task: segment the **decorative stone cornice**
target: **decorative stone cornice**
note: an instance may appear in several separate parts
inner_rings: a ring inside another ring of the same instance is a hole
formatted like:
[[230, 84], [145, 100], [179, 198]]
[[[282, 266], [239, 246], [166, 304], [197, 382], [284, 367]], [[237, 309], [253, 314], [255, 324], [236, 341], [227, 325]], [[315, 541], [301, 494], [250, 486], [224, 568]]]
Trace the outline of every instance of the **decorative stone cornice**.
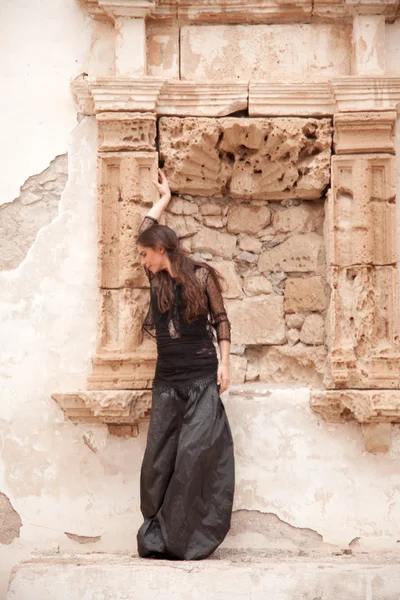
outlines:
[[336, 18], [341, 19], [345, 17], [352, 17], [356, 15], [386, 15], [389, 17], [395, 17], [400, 14], [400, 8], [398, 0], [314, 0], [312, 15], [318, 17], [319, 16], [332, 19]]
[[338, 78], [326, 83], [268, 83], [226, 82], [215, 83], [188, 81], [168, 81], [151, 77], [137, 78], [124, 77], [92, 78], [82, 75], [72, 81], [71, 87], [80, 113], [92, 115], [103, 112], [140, 111], [152, 112], [162, 115], [191, 116], [225, 116], [248, 107], [250, 116], [327, 116], [343, 112], [393, 111], [400, 102], [400, 77], [350, 77]]
[[145, 18], [154, 13], [156, 2], [155, 0], [81, 0], [81, 1], [93, 18], [103, 21], [111, 21], [111, 22], [120, 17]]
[[226, 83], [222, 85], [218, 83], [200, 83], [183, 81], [166, 83], [160, 94], [157, 109], [158, 114], [163, 115], [190, 116], [224, 116], [240, 110], [246, 110], [248, 105], [248, 86], [247, 82], [241, 83]]
[[307, 116], [311, 115], [320, 116], [332, 115], [335, 111], [335, 101], [333, 93], [329, 83], [317, 83], [313, 84], [301, 83], [277, 84], [271, 83], [250, 83], [249, 90], [249, 116], [255, 116], [292, 115]]
[[334, 120], [334, 146], [336, 154], [346, 154], [372, 152], [395, 152], [395, 136], [396, 112], [392, 111], [387, 112], [347, 113], [335, 115]]
[[119, 77], [112, 78], [100, 78], [92, 81], [91, 86], [95, 112], [116, 111], [148, 111], [155, 112], [157, 107], [159, 94], [164, 84], [164, 80], [149, 78], [144, 78], [138, 79]]
[[381, 110], [394, 110], [400, 101], [400, 77], [350, 77], [334, 78], [331, 83], [337, 106], [338, 112]]
[[215, 0], [211, 2], [207, 0], [158, 0], [154, 1], [138, 0], [80, 0], [95, 20], [113, 20], [116, 16], [146, 16], [151, 13], [154, 17], [176, 19], [199, 23], [203, 22], [208, 23], [218, 22], [231, 23], [269, 23], [290, 21], [297, 22], [312, 18], [345, 19], [349, 20], [356, 15], [384, 15], [390, 18], [396, 18], [400, 13], [400, 6], [397, 0], [296, 0], [292, 2], [282, 2], [278, 0]]
[[72, 393], [53, 393], [52, 397], [59, 405], [63, 410], [67, 417], [73, 422], [114, 424], [122, 425], [126, 424], [130, 425], [134, 425], [144, 418], [148, 417], [151, 406], [151, 390], [98, 390], [96, 391], [83, 391]]

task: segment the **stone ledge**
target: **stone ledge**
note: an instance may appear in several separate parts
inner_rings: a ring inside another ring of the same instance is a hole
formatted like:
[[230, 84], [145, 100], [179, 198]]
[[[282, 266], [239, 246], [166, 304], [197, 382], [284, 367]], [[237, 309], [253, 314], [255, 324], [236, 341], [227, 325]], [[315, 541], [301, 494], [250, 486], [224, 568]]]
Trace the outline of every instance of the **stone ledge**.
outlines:
[[215, 600], [216, 589], [220, 600], [243, 600], [248, 597], [251, 589], [251, 598], [265, 598], [291, 600], [295, 597], [331, 600], [338, 598], [365, 599], [367, 589], [372, 597], [397, 600], [400, 587], [400, 568], [398, 553], [367, 556], [333, 556], [326, 553], [300, 557], [277, 551], [264, 557], [252, 557], [251, 553], [244, 551], [238, 556], [230, 560], [213, 559], [195, 562], [149, 561], [117, 555], [83, 555], [38, 558], [18, 564], [13, 570], [6, 600], [55, 600], [54, 589], [58, 600], [73, 600], [90, 596], [91, 600], [99, 600], [105, 598], [123, 598], [127, 600], [143, 600], [156, 597], [162, 600], [173, 600], [184, 597], [207, 600]]
[[141, 0], [80, 0], [92, 17], [98, 20], [112, 22], [117, 15], [145, 16], [150, 14], [155, 18], [182, 19], [191, 22], [202, 23], [249, 23], [300, 22], [312, 18], [345, 19], [349, 20], [355, 15], [370, 14], [374, 15], [383, 14], [393, 19], [400, 14], [400, 9], [397, 0], [319, 0], [297, 0], [290, 2], [279, 0], [215, 0], [211, 2], [207, 0], [158, 0], [156, 7], [154, 1]]
[[151, 405], [151, 390], [99, 390], [95, 391], [81, 391], [73, 393], [53, 393], [52, 397], [59, 405], [63, 410], [66, 416], [74, 423], [102, 423], [112, 425], [136, 425], [139, 421], [149, 417]]
[[225, 116], [248, 107], [250, 116], [329, 116], [338, 112], [393, 111], [400, 100], [400, 77], [348, 77], [336, 78], [324, 83], [260, 83], [245, 81], [222, 81], [217, 83], [188, 81], [170, 81], [149, 77], [135, 79], [127, 77], [89, 78], [85, 76], [80, 76], [71, 82], [72, 91], [80, 113], [90, 115], [106, 112], [153, 112], [160, 115], [193, 116]]
[[400, 390], [366, 390], [346, 389], [342, 390], [311, 391], [311, 405], [314, 411], [321, 415], [326, 421], [339, 423], [343, 423], [352, 420], [362, 423], [400, 423]]

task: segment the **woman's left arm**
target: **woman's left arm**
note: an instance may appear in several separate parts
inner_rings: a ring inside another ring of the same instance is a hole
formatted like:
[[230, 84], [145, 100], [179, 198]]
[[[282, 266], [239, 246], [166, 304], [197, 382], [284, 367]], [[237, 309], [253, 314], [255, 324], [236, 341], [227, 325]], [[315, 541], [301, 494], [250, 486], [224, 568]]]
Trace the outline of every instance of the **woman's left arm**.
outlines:
[[230, 331], [230, 323], [228, 319], [219, 285], [215, 275], [211, 272], [208, 273], [206, 284], [206, 291], [208, 298], [210, 310], [213, 322], [216, 329], [220, 352], [220, 358], [217, 378], [217, 382], [220, 386], [221, 395], [229, 386], [230, 380], [230, 344], [231, 340]]

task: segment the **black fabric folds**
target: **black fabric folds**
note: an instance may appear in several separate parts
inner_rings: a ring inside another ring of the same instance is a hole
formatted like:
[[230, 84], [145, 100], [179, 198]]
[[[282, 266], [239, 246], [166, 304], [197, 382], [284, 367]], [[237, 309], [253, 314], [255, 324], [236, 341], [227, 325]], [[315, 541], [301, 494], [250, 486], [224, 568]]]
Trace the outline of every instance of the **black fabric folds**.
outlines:
[[234, 462], [232, 438], [224, 407], [219, 395], [215, 377], [209, 377], [177, 386], [161, 382], [154, 381], [152, 411], [148, 439], [141, 472], [141, 506], [144, 522], [138, 533], [138, 550], [141, 557], [183, 560], [195, 560], [208, 558], [221, 543], [230, 527], [234, 489]]

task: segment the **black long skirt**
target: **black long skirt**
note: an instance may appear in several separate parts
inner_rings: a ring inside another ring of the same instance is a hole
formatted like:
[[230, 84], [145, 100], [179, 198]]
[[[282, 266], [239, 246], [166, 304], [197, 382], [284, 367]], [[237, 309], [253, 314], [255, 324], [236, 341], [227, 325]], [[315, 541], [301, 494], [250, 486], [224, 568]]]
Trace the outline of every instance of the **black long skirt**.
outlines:
[[215, 378], [209, 378], [178, 386], [155, 382], [153, 387], [152, 411], [146, 449], [141, 470], [141, 510], [145, 520], [138, 533], [138, 552], [141, 557], [180, 560], [195, 560], [208, 558], [223, 541], [230, 527], [234, 489], [234, 461], [232, 436], [224, 407], [220, 398]]

